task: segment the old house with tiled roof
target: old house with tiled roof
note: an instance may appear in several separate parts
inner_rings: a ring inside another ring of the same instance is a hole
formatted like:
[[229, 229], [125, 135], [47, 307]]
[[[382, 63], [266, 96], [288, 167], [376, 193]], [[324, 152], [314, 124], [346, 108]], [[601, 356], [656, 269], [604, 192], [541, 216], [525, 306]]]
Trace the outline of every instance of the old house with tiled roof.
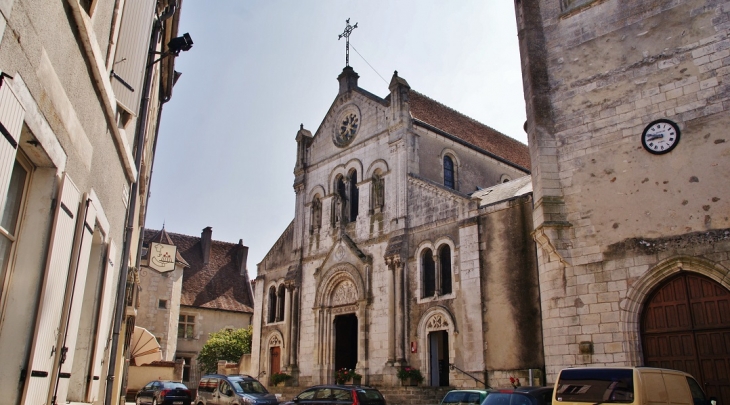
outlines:
[[292, 384], [301, 386], [335, 382], [335, 369], [355, 369], [368, 385], [400, 386], [396, 373], [404, 365], [419, 369], [425, 377], [424, 385], [469, 387], [507, 384], [510, 375], [527, 375], [529, 369], [543, 368], [535, 242], [530, 237], [532, 205], [529, 152], [527, 146], [416, 91], [397, 72], [392, 76], [387, 97], [381, 98], [357, 86], [358, 74], [348, 65], [339, 77], [339, 91], [315, 134], [301, 127], [296, 136], [298, 147], [294, 171], [296, 200], [294, 219], [259, 265], [255, 282], [254, 331], [250, 372], [267, 378], [277, 371], [293, 375]]
[[[164, 228], [160, 231], [150, 230], [145, 231], [142, 266], [139, 273], [140, 285], [137, 325], [148, 329], [159, 340], [164, 360], [185, 359], [183, 381], [196, 388], [199, 373], [196, 361], [197, 354], [207, 340], [210, 333], [226, 328], [242, 328], [250, 325], [253, 314], [253, 295], [246, 265], [248, 249], [239, 239], [238, 244], [212, 240], [212, 227], [205, 227], [199, 237], [167, 232]], [[174, 270], [161, 272], [150, 265], [154, 254], [153, 249], [157, 243], [176, 247]]]

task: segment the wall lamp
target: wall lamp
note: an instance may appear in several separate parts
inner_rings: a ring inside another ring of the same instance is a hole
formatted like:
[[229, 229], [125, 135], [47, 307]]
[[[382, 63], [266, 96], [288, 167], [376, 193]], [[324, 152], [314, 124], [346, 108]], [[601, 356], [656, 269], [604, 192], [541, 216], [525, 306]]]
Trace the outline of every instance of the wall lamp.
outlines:
[[187, 51], [191, 49], [193, 45], [193, 41], [189, 33], [186, 33], [181, 36], [173, 38], [167, 43], [168, 50], [164, 52], [154, 52], [157, 54], [161, 55], [160, 58], [152, 62], [149, 66], [153, 65], [166, 57], [170, 55], [178, 56], [181, 51]]

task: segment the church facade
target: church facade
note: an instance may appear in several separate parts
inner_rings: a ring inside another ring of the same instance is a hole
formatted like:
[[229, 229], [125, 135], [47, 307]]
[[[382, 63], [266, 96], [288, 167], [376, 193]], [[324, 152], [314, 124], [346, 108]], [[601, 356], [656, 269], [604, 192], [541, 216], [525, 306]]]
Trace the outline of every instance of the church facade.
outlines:
[[421, 385], [470, 387], [508, 384], [510, 376], [526, 377], [531, 369], [544, 369], [535, 243], [530, 235], [532, 224], [532, 201], [528, 147], [417, 92], [395, 72], [390, 83], [388, 96], [382, 99], [357, 86], [357, 74], [348, 65], [339, 77], [339, 92], [315, 135], [302, 127], [296, 135], [298, 147], [295, 175], [296, 208], [293, 220], [259, 265], [255, 288], [251, 368], [265, 383], [274, 372], [293, 374], [295, 386], [335, 382], [335, 371], [343, 368], [356, 370], [367, 384], [390, 386], [400, 385], [395, 373], [402, 367], [418, 368], [426, 379]]

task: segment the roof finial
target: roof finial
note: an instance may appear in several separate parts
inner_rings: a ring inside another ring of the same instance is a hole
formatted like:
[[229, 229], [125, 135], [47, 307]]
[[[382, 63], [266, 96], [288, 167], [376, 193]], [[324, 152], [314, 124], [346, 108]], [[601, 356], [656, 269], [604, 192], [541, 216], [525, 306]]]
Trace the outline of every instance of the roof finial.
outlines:
[[343, 33], [339, 35], [338, 36], [338, 40], [345, 36], [346, 40], [346, 67], [350, 66], [349, 65], [349, 37], [353, 29], [357, 28], [357, 23], [353, 26], [350, 25], [350, 20], [349, 17], [346, 21], [346, 27]]
[[303, 123], [301, 123], [300, 126], [300, 130], [303, 130]]

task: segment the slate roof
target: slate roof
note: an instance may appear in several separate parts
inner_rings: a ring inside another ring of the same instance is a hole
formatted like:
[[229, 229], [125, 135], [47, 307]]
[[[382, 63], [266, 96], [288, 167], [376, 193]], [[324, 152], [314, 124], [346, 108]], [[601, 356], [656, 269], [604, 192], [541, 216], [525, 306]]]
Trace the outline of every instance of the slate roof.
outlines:
[[527, 175], [505, 183], [501, 183], [497, 185], [472, 193], [472, 198], [479, 199], [479, 206], [482, 207], [526, 194], [532, 192], [532, 187], [531, 176]]
[[237, 244], [212, 240], [209, 263], [204, 264], [201, 243], [201, 237], [192, 236], [147, 229], [144, 236], [145, 245], [154, 240], [163, 232], [167, 234], [170, 240], [177, 248], [178, 255], [182, 257], [188, 264], [183, 271], [183, 279], [181, 299], [181, 305], [213, 309], [241, 312], [253, 313], [253, 295], [248, 274], [245, 269], [242, 275], [237, 262], [238, 253], [243, 246], [241, 242]]
[[528, 146], [507, 136], [492, 128], [477, 121], [418, 92], [411, 90], [409, 94], [410, 111], [413, 118], [427, 124], [508, 161], [530, 170], [530, 159]]

